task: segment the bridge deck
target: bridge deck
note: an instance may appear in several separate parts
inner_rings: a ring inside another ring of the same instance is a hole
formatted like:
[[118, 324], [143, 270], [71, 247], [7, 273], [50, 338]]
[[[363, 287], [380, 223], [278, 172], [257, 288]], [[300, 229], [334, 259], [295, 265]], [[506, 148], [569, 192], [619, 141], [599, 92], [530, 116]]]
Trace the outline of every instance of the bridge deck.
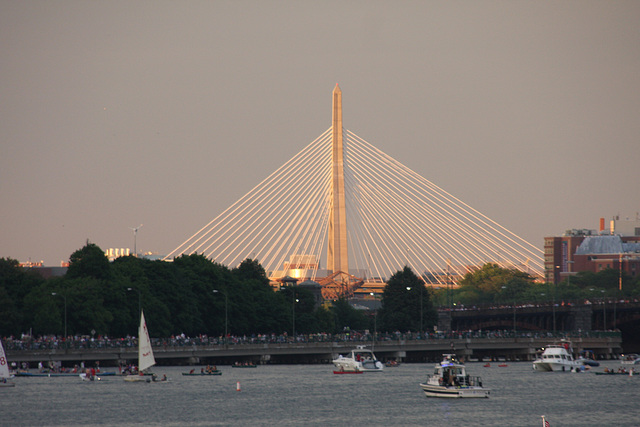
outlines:
[[[555, 341], [551, 338], [516, 337], [508, 338], [465, 338], [461, 336], [457, 338], [447, 338], [432, 340], [403, 340], [375, 342], [365, 341], [296, 343], [272, 343], [169, 347], [154, 347], [154, 354], [158, 364], [175, 365], [205, 363], [225, 364], [241, 360], [259, 363], [328, 363], [338, 354], [347, 352], [359, 344], [372, 348], [380, 360], [399, 360], [407, 362], [424, 362], [438, 360], [442, 353], [454, 352], [467, 358], [480, 359], [504, 358], [508, 360], [534, 360], [537, 350]], [[76, 363], [100, 361], [104, 366], [137, 361], [137, 350], [133, 348], [102, 348], [98, 349], [13, 350], [7, 351], [7, 359], [17, 363], [28, 362], [62, 361], [65, 365]], [[596, 356], [601, 359], [616, 358], [621, 352], [622, 341], [619, 335], [604, 337], [580, 337], [571, 339], [575, 354], [583, 349], [593, 350]]]

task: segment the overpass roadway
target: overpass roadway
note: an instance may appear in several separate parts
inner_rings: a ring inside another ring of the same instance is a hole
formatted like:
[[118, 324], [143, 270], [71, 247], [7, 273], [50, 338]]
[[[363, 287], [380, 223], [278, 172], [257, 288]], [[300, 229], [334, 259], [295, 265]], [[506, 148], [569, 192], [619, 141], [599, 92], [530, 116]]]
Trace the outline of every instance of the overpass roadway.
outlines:
[[[162, 365], [231, 364], [237, 362], [288, 364], [306, 363], [328, 363], [339, 354], [345, 354], [358, 345], [364, 345], [373, 349], [378, 359], [417, 363], [438, 361], [443, 353], [455, 353], [466, 359], [528, 361], [533, 360], [539, 349], [555, 341], [552, 337], [485, 337], [477, 338], [454, 334], [447, 338], [421, 340], [363, 341], [293, 343], [260, 343], [246, 344], [154, 347], [154, 355], [158, 364]], [[32, 368], [37, 362], [60, 361], [65, 366], [71, 366], [84, 361], [87, 366], [98, 361], [103, 366], [116, 366], [120, 364], [137, 363], [137, 348], [103, 348], [99, 349], [56, 349], [34, 350], [7, 350], [7, 360], [20, 364], [27, 361]], [[616, 359], [622, 351], [622, 340], [618, 333], [609, 336], [591, 337], [574, 337], [570, 339], [576, 354], [583, 349], [593, 350], [598, 359]]]

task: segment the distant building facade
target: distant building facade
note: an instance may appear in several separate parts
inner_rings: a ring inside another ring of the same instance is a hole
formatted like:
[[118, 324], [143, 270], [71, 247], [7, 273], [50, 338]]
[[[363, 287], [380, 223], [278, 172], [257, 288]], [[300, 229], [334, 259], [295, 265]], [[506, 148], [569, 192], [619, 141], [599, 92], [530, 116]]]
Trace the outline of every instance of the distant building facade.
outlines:
[[626, 219], [622, 220], [615, 216], [606, 229], [604, 217], [600, 219], [600, 230], [568, 230], [563, 236], [555, 237], [545, 237], [544, 246], [545, 268], [545, 277], [547, 282], [556, 284], [579, 272], [586, 271], [596, 273], [609, 268], [621, 271], [632, 277], [637, 277], [640, 273], [640, 220], [637, 215], [635, 220]]

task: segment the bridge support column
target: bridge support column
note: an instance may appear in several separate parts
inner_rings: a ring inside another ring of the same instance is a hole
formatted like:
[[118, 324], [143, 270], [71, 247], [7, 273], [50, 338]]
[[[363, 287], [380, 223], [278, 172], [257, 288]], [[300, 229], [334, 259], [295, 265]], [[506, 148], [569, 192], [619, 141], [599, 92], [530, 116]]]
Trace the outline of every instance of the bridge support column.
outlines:
[[406, 357], [406, 351], [398, 351], [391, 354], [391, 356], [397, 361], [404, 361]]
[[570, 314], [569, 324], [567, 329], [573, 331], [577, 331], [579, 330], [588, 332], [592, 330], [592, 309], [590, 305], [583, 305], [581, 306], [575, 306], [571, 307]]
[[451, 331], [451, 325], [452, 321], [451, 312], [449, 311], [438, 311], [438, 330], [446, 332]]

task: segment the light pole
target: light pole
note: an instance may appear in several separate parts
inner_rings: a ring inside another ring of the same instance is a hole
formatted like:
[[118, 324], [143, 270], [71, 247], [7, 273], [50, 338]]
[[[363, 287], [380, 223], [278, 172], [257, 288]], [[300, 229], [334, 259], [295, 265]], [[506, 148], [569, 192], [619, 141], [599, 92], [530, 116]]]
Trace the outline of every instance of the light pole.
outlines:
[[377, 332], [377, 310], [376, 303], [377, 299], [375, 294], [372, 292], [369, 294], [373, 297], [374, 301], [374, 328], [374, 332], [372, 342], [372, 351], [374, 351]]
[[[512, 292], [513, 300], [513, 328], [514, 336], [516, 333], [516, 308], [515, 295], [515, 291]], [[507, 288], [507, 286], [502, 286], [501, 288], [504, 290], [508, 289]]]
[[613, 315], [613, 330], [615, 330], [616, 329], [617, 317], [616, 309], [617, 305], [618, 289], [620, 292], [622, 296], [622, 284], [623, 262], [623, 258], [622, 253], [620, 253], [619, 258], [619, 288], [615, 290], [614, 291]]
[[[420, 333], [422, 336], [423, 326], [423, 293], [424, 285], [420, 284], [420, 329]], [[412, 287], [406, 287], [407, 291], [411, 291]]]
[[66, 343], [67, 331], [67, 299], [65, 295], [59, 294], [55, 292], [52, 292], [51, 295], [55, 296], [59, 296], [63, 298], [64, 300], [64, 339]]
[[141, 224], [137, 227], [131, 227], [129, 228], [133, 231], [134, 237], [134, 256], [136, 257], [138, 256], [137, 251], [137, 233], [139, 229], [144, 225], [142, 224]]
[[[554, 270], [553, 280], [554, 284], [554, 289], [552, 297], [552, 302], [553, 322], [553, 330], [555, 336], [556, 330], [556, 325], [555, 300], [557, 296], [557, 282], [555, 272]], [[560, 266], [555, 266], [556, 270], [560, 268]]]
[[226, 292], [222, 292], [214, 289], [212, 293], [221, 293], [224, 295], [225, 299], [225, 332], [224, 341], [226, 342], [227, 337], [228, 333], [228, 299], [227, 294]]
[[142, 312], [141, 311], [141, 293], [139, 289], [138, 288], [128, 287], [127, 290], [130, 291], [131, 291], [135, 290], [138, 294], [138, 316], [140, 317]]
[[424, 285], [422, 282], [420, 285], [420, 334], [422, 337], [423, 333], [423, 295]]
[[293, 290], [292, 307], [292, 341], [295, 345], [296, 340], [295, 325], [295, 304], [300, 300], [295, 298], [295, 290]]
[[567, 277], [568, 285], [566, 286], [570, 287], [570, 283], [571, 271], [571, 265], [575, 262], [573, 261], [567, 261], [568, 274]]
[[606, 290], [601, 290], [602, 295], [603, 309], [603, 331], [606, 331], [606, 300], [604, 295], [605, 291]]

